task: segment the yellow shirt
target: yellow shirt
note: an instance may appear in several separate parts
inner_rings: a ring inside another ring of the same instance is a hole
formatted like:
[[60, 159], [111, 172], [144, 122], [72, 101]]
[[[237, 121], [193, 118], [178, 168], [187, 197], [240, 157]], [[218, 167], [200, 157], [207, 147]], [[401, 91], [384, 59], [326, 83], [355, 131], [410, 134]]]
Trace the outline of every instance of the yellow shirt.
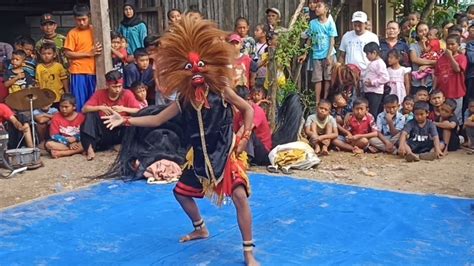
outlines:
[[[80, 52], [84, 53], [91, 52], [94, 47], [94, 40], [92, 26], [87, 29], [82, 30], [76, 27], [69, 31], [65, 40], [64, 49], [69, 50], [73, 52]], [[72, 74], [82, 74], [95, 75], [95, 57], [86, 57], [88, 58], [72, 59], [69, 60], [69, 72]]]
[[59, 63], [55, 62], [50, 66], [48, 67], [41, 63], [37, 65], [36, 72], [36, 77], [38, 85], [42, 89], [50, 89], [55, 93], [56, 97], [55, 102], [59, 102], [60, 98], [64, 94], [64, 90], [62, 81], [68, 78], [67, 72], [63, 66]]

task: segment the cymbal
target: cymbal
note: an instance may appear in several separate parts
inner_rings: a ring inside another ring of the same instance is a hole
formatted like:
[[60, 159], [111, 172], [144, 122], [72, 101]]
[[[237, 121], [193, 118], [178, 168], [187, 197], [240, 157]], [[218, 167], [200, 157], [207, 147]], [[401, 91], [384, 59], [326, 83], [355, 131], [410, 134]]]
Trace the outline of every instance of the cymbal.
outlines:
[[30, 98], [34, 99], [33, 100], [33, 109], [41, 108], [53, 103], [55, 99], [55, 93], [51, 90], [47, 89], [33, 88], [23, 89], [19, 91], [13, 93], [7, 96], [5, 100], [5, 103], [12, 108], [19, 111], [25, 111], [30, 110]]

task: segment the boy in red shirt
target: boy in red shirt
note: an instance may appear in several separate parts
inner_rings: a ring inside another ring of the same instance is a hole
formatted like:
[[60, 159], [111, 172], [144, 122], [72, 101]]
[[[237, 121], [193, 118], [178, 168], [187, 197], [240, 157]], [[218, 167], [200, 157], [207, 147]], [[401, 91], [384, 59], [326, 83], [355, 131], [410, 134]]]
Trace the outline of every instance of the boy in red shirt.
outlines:
[[[355, 154], [359, 154], [364, 153], [365, 148], [369, 148], [369, 141], [370, 139], [378, 136], [378, 130], [375, 124], [375, 119], [368, 111], [368, 100], [364, 98], [359, 98], [354, 101], [352, 114], [346, 115], [344, 126], [340, 130], [343, 136], [340, 136], [332, 142], [333, 144], [340, 149], [346, 151], [351, 151]], [[377, 150], [370, 150], [374, 152]]]
[[446, 42], [447, 49], [443, 55], [438, 61], [435, 67], [433, 82], [433, 88], [437, 88], [443, 92], [446, 99], [452, 99], [456, 102], [456, 106], [455, 114], [459, 124], [462, 124], [462, 114], [463, 98], [466, 94], [465, 77], [464, 73], [467, 67], [467, 57], [463, 54], [459, 53], [460, 43], [460, 36], [452, 34], [447, 37]]
[[54, 114], [51, 120], [50, 131], [51, 140], [47, 141], [45, 145], [47, 149], [51, 154], [51, 158], [58, 158], [82, 153], [84, 149], [83, 148], [80, 141], [80, 128], [84, 120], [84, 115], [80, 113], [76, 112], [76, 102], [74, 96], [66, 92], [62, 97], [60, 101], [60, 110], [58, 113]]
[[114, 145], [120, 144], [122, 139], [122, 127], [118, 127], [113, 130], [108, 130], [101, 119], [101, 116], [112, 115], [114, 111], [126, 116], [138, 112], [140, 108], [139, 103], [131, 91], [123, 89], [123, 81], [122, 74], [116, 70], [112, 70], [105, 75], [107, 85], [107, 89], [103, 89], [97, 90], [91, 98], [86, 103], [82, 110], [86, 116], [84, 124], [81, 130], [81, 143], [87, 153], [87, 160], [92, 160], [95, 156], [95, 150], [99, 148], [106, 149]]

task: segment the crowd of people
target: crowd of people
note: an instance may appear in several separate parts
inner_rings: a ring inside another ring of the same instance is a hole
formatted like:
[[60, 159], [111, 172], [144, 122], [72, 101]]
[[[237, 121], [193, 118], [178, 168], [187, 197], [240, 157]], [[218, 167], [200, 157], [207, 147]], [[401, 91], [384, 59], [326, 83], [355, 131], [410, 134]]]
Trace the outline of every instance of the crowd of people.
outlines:
[[[307, 12], [309, 27], [302, 40], [310, 49], [298, 61], [306, 64], [314, 87], [317, 110], [305, 120], [304, 133], [318, 155], [327, 155], [333, 150], [357, 153], [382, 152], [401, 155], [409, 161], [440, 158], [464, 145], [474, 149], [474, 11], [474, 6], [469, 6], [465, 13], [457, 14], [453, 20], [443, 23], [443, 28], [431, 27], [420, 19], [419, 12], [413, 12], [401, 22], [391, 21], [387, 23], [386, 36], [381, 38], [370, 31], [370, 23], [365, 12], [359, 10], [352, 15], [352, 30], [344, 33], [337, 47], [338, 30], [327, 3], [319, 0], [309, 0]], [[95, 58], [103, 52], [102, 44], [94, 42], [89, 6], [76, 4], [73, 9], [76, 26], [64, 36], [56, 32], [57, 24], [52, 14], [43, 14], [40, 21], [43, 37], [36, 42], [30, 37], [20, 35], [12, 46], [1, 42], [3, 56], [1, 88], [2, 97], [33, 86], [51, 90], [56, 94], [53, 104], [35, 110], [34, 117], [41, 145], [55, 158], [84, 152], [88, 160], [94, 159], [96, 150], [109, 148], [121, 143], [123, 133], [120, 127], [111, 131], [105, 128], [100, 117], [118, 112], [130, 116], [150, 105], [166, 105], [178, 99], [176, 94], [165, 95], [159, 85], [155, 73], [157, 66], [153, 64], [154, 55], [159, 52], [160, 34], [149, 34], [146, 24], [137, 16], [134, 4], [126, 0], [123, 9], [124, 17], [116, 31], [111, 32], [111, 55], [113, 70], [106, 74], [107, 88], [96, 88]], [[253, 164], [268, 165], [268, 154], [273, 147], [271, 130], [266, 113], [270, 104], [266, 94], [271, 82], [267, 73], [268, 48], [278, 48], [278, 35], [287, 29], [280, 26], [281, 12], [276, 8], [267, 8], [265, 23], [250, 25], [246, 18], [240, 16], [235, 22], [235, 27], [226, 40], [235, 48], [234, 83], [236, 92], [251, 104], [254, 110], [253, 133], [247, 149]], [[10, 121], [11, 129], [25, 135], [24, 145], [32, 147], [30, 126], [24, 117], [16, 115], [12, 107], [0, 103], [2, 122]], [[177, 8], [167, 11], [170, 32], [183, 15]], [[237, 111], [234, 116], [234, 129], [236, 133], [243, 130], [242, 119]], [[285, 73], [278, 67], [277, 82], [281, 85], [286, 82]], [[202, 15], [197, 11], [188, 11], [189, 15], [201, 19]], [[250, 36], [251, 27], [254, 34]]]

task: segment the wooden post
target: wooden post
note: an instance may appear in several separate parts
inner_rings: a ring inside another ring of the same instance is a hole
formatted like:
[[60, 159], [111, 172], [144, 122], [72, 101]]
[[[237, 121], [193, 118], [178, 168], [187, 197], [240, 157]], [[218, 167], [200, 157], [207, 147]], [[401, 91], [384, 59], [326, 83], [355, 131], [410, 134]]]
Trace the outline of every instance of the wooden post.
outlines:
[[105, 74], [112, 69], [111, 54], [110, 24], [108, 2], [108, 0], [93, 0], [95, 1], [90, 1], [91, 5], [91, 15], [92, 23], [94, 31], [94, 43], [101, 43], [103, 48], [102, 52], [100, 56], [96, 56], [96, 72], [97, 84], [96, 88], [102, 89], [106, 88]]
[[277, 97], [278, 86], [277, 71], [277, 64], [275, 54], [276, 56], [276, 51], [273, 47], [269, 47], [268, 50], [269, 55], [268, 62], [268, 78], [270, 82], [267, 96], [271, 103], [269, 107], [269, 112], [268, 116], [271, 127], [273, 131], [275, 129], [276, 121]]

